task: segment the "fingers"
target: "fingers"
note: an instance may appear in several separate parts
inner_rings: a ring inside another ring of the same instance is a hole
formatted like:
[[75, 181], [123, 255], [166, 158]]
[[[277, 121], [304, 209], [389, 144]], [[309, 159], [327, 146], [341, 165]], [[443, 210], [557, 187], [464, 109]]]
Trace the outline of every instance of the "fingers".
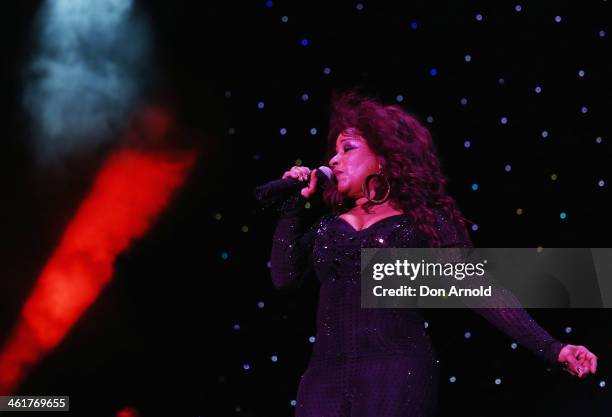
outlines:
[[584, 354], [584, 358], [582, 362], [582, 364], [589, 373], [595, 374], [597, 369], [597, 356], [595, 355], [591, 352], [587, 350]]
[[299, 180], [302, 181], [306, 181], [311, 172], [310, 168], [301, 166], [294, 166], [288, 171], [287, 171], [283, 174], [282, 179], [290, 178], [294, 178]]
[[305, 197], [308, 198], [312, 195], [313, 195], [316, 190], [317, 182], [318, 180], [316, 174], [316, 169], [310, 172], [310, 181], [307, 187], [306, 187], [301, 190], [301, 194]]
[[573, 354], [571, 354], [566, 356], [566, 370], [572, 375], [580, 377], [582, 373], [582, 368], [583, 368], [580, 364], [575, 358]]
[[566, 366], [566, 371], [571, 374], [580, 378], [585, 378], [590, 373], [594, 374], [597, 369], [597, 357], [584, 346], [579, 346], [569, 345], [566, 346], [567, 350], [564, 355], [564, 362]]

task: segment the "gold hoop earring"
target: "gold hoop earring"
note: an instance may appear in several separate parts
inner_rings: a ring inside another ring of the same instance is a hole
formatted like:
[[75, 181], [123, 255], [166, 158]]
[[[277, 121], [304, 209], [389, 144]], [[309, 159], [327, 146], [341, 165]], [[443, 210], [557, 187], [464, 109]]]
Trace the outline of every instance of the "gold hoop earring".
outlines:
[[[391, 187], [387, 177], [381, 172], [377, 173], [371, 174], [366, 177], [362, 186], [362, 190], [364, 195], [368, 201], [374, 204], [381, 204], [385, 202], [389, 198]], [[374, 199], [370, 197], [369, 183], [373, 177], [382, 177], [386, 185], [386, 191], [383, 197], [379, 199]]]

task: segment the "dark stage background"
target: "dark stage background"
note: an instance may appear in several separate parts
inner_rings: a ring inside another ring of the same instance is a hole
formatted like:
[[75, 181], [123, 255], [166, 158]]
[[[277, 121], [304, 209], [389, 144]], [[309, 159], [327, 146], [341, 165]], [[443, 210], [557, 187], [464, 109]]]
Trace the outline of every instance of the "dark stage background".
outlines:
[[[150, 231], [116, 259], [113, 279], [53, 353], [31, 372], [18, 393], [45, 395], [70, 395], [72, 415], [113, 416], [123, 407], [133, 406], [143, 415], [293, 416], [297, 385], [310, 355], [314, 333], [317, 286], [315, 282], [299, 293], [285, 293], [272, 289], [268, 264], [275, 217], [257, 208], [252, 196], [254, 186], [279, 177], [296, 162], [314, 168], [324, 162], [329, 99], [333, 90], [359, 85], [388, 103], [398, 103], [421, 119], [432, 133], [450, 182], [448, 190], [472, 223], [472, 240], [481, 247], [610, 247], [610, 170], [611, 156], [609, 114], [611, 108], [609, 1], [532, 1], [294, 2], [276, 0], [240, 2], [145, 1], [139, 5], [152, 24], [155, 58], [147, 95], [175, 110], [180, 126], [174, 133], [181, 145], [200, 144], [201, 153], [191, 177]], [[425, 312], [441, 361], [440, 416], [608, 416], [612, 402], [609, 359], [612, 351], [609, 310], [535, 310], [529, 311], [550, 333], [567, 342], [585, 345], [600, 357], [598, 374], [581, 381], [546, 365], [469, 310]], [[40, 1], [19, 1], [6, 6], [2, 16], [2, 116], [3, 242], [0, 293], [0, 339], [6, 339], [37, 277], [104, 160], [120, 138], [44, 168], [35, 162], [31, 129], [22, 107], [23, 68], [32, 53], [30, 34]]]

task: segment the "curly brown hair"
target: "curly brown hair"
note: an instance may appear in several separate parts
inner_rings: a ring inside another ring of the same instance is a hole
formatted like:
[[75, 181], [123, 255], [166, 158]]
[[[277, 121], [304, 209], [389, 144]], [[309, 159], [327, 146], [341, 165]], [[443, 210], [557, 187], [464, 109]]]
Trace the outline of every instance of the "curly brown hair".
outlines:
[[[431, 246], [435, 247], [440, 245], [440, 237], [436, 228], [436, 217], [433, 210], [443, 210], [447, 216], [463, 224], [467, 221], [461, 214], [454, 199], [445, 193], [447, 179], [443, 173], [436, 149], [429, 131], [417, 118], [396, 105], [384, 105], [377, 99], [361, 94], [356, 88], [345, 91], [333, 93], [331, 115], [328, 138], [327, 160], [334, 156], [337, 137], [340, 133], [355, 132], [364, 138], [371, 150], [383, 159], [382, 173], [386, 176], [391, 186], [389, 198], [391, 205], [409, 215], [418, 229], [427, 237]], [[334, 186], [326, 188], [323, 198], [336, 214], [346, 212], [355, 202], [343, 196]], [[368, 201], [363, 207], [367, 212], [374, 204]]]

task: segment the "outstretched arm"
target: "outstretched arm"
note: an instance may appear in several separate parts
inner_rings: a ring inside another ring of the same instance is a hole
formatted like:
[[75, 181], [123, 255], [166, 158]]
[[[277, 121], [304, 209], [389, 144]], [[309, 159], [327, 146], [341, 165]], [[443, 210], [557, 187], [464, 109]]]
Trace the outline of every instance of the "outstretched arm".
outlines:
[[[537, 355], [549, 364], [565, 364], [565, 371], [582, 378], [589, 373], [596, 373], [597, 357], [583, 346], [577, 346], [561, 343], [540, 326], [536, 322], [521, 305], [514, 295], [510, 291], [499, 288], [494, 299], [481, 302], [470, 303], [469, 307], [506, 334]], [[473, 248], [472, 243], [466, 228], [460, 223], [450, 221], [445, 215], [439, 214], [438, 219], [438, 228], [442, 242], [441, 246], [451, 248]], [[489, 304], [496, 307], [488, 307]]]

